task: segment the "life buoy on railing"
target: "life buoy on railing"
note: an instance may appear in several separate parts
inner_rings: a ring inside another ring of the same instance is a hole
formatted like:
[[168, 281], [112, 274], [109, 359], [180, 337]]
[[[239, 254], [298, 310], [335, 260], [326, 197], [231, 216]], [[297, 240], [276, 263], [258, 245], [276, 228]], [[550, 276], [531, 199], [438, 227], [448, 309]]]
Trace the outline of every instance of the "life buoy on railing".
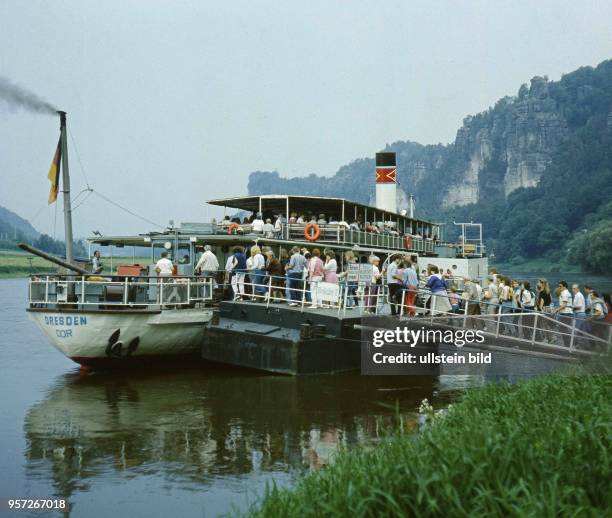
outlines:
[[411, 236], [406, 236], [405, 239], [406, 248], [409, 249], [410, 249], [411, 245]]
[[[317, 241], [320, 236], [321, 230], [318, 224], [316, 223], [309, 223], [305, 226], [304, 231], [304, 235], [307, 240], [312, 241]], [[314, 232], [312, 235], [310, 232], [313, 228]]]
[[229, 235], [233, 234], [233, 231], [239, 229], [240, 227], [240, 225], [236, 223], [231, 223], [233, 224], [229, 225], [227, 233]]

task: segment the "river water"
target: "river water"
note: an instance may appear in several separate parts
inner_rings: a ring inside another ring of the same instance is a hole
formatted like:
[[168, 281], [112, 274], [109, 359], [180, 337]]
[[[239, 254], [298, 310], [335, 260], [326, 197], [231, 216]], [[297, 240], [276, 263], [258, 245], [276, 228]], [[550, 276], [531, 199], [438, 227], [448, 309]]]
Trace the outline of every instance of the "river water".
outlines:
[[473, 378], [364, 377], [357, 375], [298, 377], [273, 376], [240, 370], [194, 366], [180, 370], [79, 375], [77, 366], [54, 349], [25, 314], [27, 280], [0, 280], [0, 370], [2, 428], [0, 432], [0, 497], [67, 497], [72, 506], [72, 516], [215, 516], [224, 512], [247, 509], [271, 482], [283, 486], [292, 483], [300, 474], [323, 467], [340, 448], [370, 443], [381, 436], [381, 422], [392, 419], [396, 402], [410, 416], [425, 397], [439, 406], [456, 397], [457, 390], [478, 381]]
[[[394, 419], [397, 404], [410, 423], [416, 423], [418, 405], [426, 397], [437, 406], [446, 405], [466, 388], [483, 382], [481, 377], [459, 376], [421, 377], [338, 375], [333, 376], [283, 377], [200, 364], [179, 369], [138, 372], [79, 374], [78, 366], [55, 350], [25, 313], [27, 283], [25, 279], [0, 280], [0, 381], [2, 426], [0, 430], [0, 497], [67, 497], [72, 507], [71, 516], [184, 516], [213, 516], [247, 508], [262, 494], [267, 484], [290, 485], [302, 474], [326, 466], [339, 449], [373, 443], [381, 438], [385, 425]], [[610, 278], [571, 278], [567, 282], [589, 282], [602, 291], [612, 289]], [[515, 363], [525, 374], [533, 362]], [[532, 272], [520, 278], [538, 278]]]

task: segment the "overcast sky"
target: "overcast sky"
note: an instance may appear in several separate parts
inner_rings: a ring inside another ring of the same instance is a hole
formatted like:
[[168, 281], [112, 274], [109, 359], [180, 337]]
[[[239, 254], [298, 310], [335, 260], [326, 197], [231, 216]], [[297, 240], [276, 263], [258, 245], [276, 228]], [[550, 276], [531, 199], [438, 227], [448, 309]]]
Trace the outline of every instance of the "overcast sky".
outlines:
[[[419, 2], [403, 1], [214, 2], [154, 1], [0, 1], [0, 74], [34, 91], [68, 112], [69, 124], [84, 169], [92, 188], [156, 222], [202, 221], [208, 216], [203, 202], [210, 198], [245, 194], [248, 174], [255, 170], [278, 170], [281, 175], [331, 174], [350, 160], [372, 155], [387, 143], [407, 139], [425, 143], [451, 142], [465, 115], [485, 110], [500, 97], [513, 94], [535, 74], [557, 79], [564, 73], [612, 57], [612, 2], [546, 1]], [[33, 221], [38, 230], [53, 234], [55, 209], [46, 205], [49, 186], [46, 176], [58, 138], [58, 119], [12, 109], [0, 101], [0, 204]], [[84, 236], [96, 229], [110, 235], [149, 230], [150, 226], [92, 196], [75, 211], [75, 235]], [[86, 186], [86, 180], [70, 138], [70, 162], [74, 196]], [[57, 204], [57, 236], [62, 237], [61, 203]]]

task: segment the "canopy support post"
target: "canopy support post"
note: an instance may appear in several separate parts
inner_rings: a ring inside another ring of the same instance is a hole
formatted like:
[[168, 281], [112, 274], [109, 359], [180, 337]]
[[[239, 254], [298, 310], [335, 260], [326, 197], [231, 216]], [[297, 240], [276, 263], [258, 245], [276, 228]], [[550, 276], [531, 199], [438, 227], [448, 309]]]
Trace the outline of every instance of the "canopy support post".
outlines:
[[286, 232], [285, 239], [289, 241], [289, 227], [290, 211], [289, 196], [286, 196], [286, 211], [285, 224]]

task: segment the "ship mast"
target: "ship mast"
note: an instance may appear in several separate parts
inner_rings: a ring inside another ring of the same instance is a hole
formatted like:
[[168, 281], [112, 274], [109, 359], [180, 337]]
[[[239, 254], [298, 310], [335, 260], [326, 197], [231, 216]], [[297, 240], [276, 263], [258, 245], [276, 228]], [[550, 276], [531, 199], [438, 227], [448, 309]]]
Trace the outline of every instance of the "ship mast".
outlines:
[[61, 161], [62, 165], [62, 187], [64, 210], [65, 249], [66, 260], [69, 264], [73, 262], [73, 243], [72, 220], [72, 214], [70, 192], [70, 182], [68, 161], [67, 138], [66, 111], [58, 111], [60, 118]]

